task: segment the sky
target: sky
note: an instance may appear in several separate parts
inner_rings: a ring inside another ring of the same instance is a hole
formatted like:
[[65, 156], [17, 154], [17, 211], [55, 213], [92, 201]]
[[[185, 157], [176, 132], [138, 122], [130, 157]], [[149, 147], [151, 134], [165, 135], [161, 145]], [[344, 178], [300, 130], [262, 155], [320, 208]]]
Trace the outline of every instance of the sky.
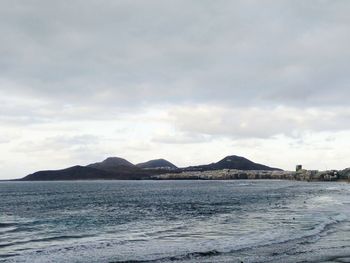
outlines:
[[100, 161], [110, 156], [122, 157], [134, 163], [160, 158], [165, 158], [180, 167], [215, 162], [228, 155], [239, 155], [260, 163], [292, 171], [298, 163], [309, 169], [343, 169], [350, 166], [350, 15], [350, 1], [344, 0], [263, 0], [220, 0], [216, 1], [198, 0], [72, 0], [1, 0], [0, 7], [0, 179], [18, 178], [39, 170], [56, 169]]

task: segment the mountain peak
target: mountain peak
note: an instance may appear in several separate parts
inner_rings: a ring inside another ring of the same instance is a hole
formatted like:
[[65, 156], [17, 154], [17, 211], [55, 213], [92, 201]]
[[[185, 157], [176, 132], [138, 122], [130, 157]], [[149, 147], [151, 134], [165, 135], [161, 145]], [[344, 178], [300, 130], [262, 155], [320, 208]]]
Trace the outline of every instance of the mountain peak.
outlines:
[[137, 164], [136, 166], [143, 169], [165, 169], [170, 170], [177, 169], [177, 167], [175, 165], [168, 161], [164, 159], [155, 159], [146, 162]]
[[218, 162], [214, 164], [215, 168], [218, 169], [229, 169], [248, 170], [278, 170], [280, 169], [270, 167], [268, 166], [253, 162], [241, 156], [233, 155], [229, 155], [231, 156], [227, 156]]
[[279, 170], [281, 169], [271, 167], [257, 163], [251, 161], [241, 156], [233, 155], [229, 155], [219, 161], [218, 162], [206, 165], [193, 166], [191, 167], [185, 168], [185, 170], [195, 171], [198, 170], [202, 171], [207, 170], [219, 170], [225, 169], [246, 170], [266, 170], [270, 171], [275, 170]]
[[108, 157], [108, 158], [104, 160], [101, 162], [99, 162], [87, 165], [87, 167], [90, 167], [106, 171], [113, 172], [118, 171], [121, 169], [133, 169], [137, 168], [135, 165], [128, 161], [122, 158], [116, 157]]
[[239, 160], [249, 160], [241, 156], [234, 155], [230, 155], [228, 156], [227, 156], [220, 161], [225, 161], [223, 160], [230, 162], [230, 161]]
[[127, 166], [135, 166], [132, 163], [122, 158], [118, 157], [109, 157], [107, 158], [103, 161], [101, 163], [106, 165], [110, 165], [115, 166], [113, 165], [120, 166], [120, 165]]

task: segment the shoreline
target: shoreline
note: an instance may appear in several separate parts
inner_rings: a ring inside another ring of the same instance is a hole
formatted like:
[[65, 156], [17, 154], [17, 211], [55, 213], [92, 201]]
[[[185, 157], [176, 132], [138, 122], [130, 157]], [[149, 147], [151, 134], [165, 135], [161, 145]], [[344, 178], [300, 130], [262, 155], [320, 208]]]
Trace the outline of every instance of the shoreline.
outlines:
[[127, 180], [138, 181], [161, 180], [285, 180], [296, 181], [319, 182], [343, 182], [350, 183], [350, 169], [340, 170], [329, 170], [325, 171], [307, 170], [302, 169], [295, 171], [271, 170], [247, 170], [225, 169], [218, 170], [183, 170], [179, 172], [169, 171], [163, 171], [163, 173], [152, 173], [139, 177], [133, 176], [133, 174], [121, 178], [105, 177], [99, 174], [85, 179], [84, 176], [76, 177], [68, 175], [61, 179], [56, 177], [50, 178], [50, 176], [46, 177], [30, 178], [26, 177], [19, 179], [14, 179], [0, 180], [0, 182], [43, 181], [85, 181], [102, 180], [109, 181], [114, 180], [123, 181]]
[[150, 178], [148, 179], [83, 179], [61, 180], [20, 180], [16, 179], [10, 180], [12, 179], [6, 180], [0, 180], [0, 183], [13, 182], [78, 182], [109, 181], [165, 181], [246, 181], [244, 180], [253, 181], [284, 181], [309, 182], [323, 182], [342, 183], [349, 184], [350, 180], [345, 179], [333, 180], [301, 180], [289, 179], [271, 178], [247, 179], [241, 178], [243, 179], [229, 179], [221, 178], [223, 179], [218, 178], [214, 179], [196, 178]]
[[166, 179], [173, 180], [184, 180], [188, 179], [199, 180], [239, 180], [243, 179], [260, 180], [272, 179], [273, 180], [282, 180], [305, 181], [314, 182], [321, 181], [319, 182], [327, 181], [325, 182], [334, 181], [341, 181], [350, 182], [350, 174], [349, 170], [338, 171], [334, 170], [324, 171], [311, 171], [307, 170], [291, 171], [278, 171], [256, 170], [243, 170], [225, 169], [220, 170], [194, 171], [184, 171], [180, 173], [168, 173], [157, 175], [150, 177], [153, 179], [162, 180]]

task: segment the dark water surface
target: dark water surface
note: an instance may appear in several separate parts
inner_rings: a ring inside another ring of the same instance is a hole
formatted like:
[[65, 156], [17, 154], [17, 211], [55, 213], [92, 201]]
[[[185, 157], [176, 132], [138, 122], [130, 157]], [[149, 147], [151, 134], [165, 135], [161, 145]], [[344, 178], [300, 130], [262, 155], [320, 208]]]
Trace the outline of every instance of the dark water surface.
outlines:
[[350, 256], [350, 184], [342, 183], [317, 183], [259, 180], [251, 181], [85, 181], [63, 182], [0, 182], [0, 262], [349, 262]]

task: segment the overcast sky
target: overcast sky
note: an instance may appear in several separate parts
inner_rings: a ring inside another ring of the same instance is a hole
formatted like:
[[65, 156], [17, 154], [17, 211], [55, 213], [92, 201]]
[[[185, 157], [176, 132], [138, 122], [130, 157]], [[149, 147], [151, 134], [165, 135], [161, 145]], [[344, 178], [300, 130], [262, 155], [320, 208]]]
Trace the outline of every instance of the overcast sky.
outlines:
[[146, 1], [94, 0], [21, 0], [1, 0], [0, 8], [0, 179], [21, 177], [38, 170], [63, 168], [77, 164], [85, 165], [112, 156], [122, 157], [134, 163], [162, 157], [180, 166], [210, 163], [232, 154], [244, 156], [256, 162], [291, 170], [299, 163], [310, 169], [342, 169], [350, 166], [350, 1], [332, 0], [307, 1], [303, 0], [209, 1], [173, 0]]

